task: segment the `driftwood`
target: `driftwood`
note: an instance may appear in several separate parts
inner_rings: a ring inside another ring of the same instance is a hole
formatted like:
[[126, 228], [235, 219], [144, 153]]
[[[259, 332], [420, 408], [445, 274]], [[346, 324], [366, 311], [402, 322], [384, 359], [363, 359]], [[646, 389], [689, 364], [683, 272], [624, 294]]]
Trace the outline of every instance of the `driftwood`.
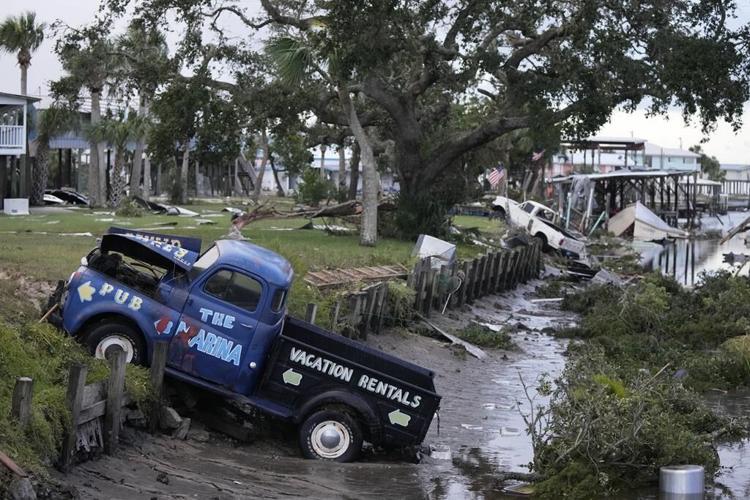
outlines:
[[719, 243], [721, 245], [723, 244], [732, 238], [737, 234], [746, 231], [750, 228], [750, 217], [749, 217], [730, 230], [725, 237], [722, 238]]
[[266, 207], [265, 204], [260, 204], [252, 210], [248, 212], [244, 212], [233, 219], [232, 226], [239, 231], [248, 224], [255, 221], [268, 218], [281, 217], [286, 215], [278, 211], [273, 207]]

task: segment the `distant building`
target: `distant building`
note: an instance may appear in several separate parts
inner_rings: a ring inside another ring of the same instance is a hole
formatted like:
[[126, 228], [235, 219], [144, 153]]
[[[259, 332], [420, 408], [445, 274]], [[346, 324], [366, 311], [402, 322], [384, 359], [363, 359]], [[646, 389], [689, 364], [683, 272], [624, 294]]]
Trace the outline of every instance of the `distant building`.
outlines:
[[31, 178], [31, 161], [26, 161], [24, 166], [20, 160], [21, 156], [27, 154], [27, 142], [29, 118], [33, 102], [39, 102], [38, 98], [16, 94], [0, 92], [0, 203], [6, 198], [27, 198], [30, 190]]
[[593, 137], [585, 140], [564, 142], [562, 152], [553, 156], [551, 168], [547, 169], [547, 176], [568, 175], [575, 172], [596, 173], [606, 173], [618, 170], [654, 170], [694, 172], [700, 170], [699, 155], [688, 150], [664, 147], [641, 138], [603, 137]]
[[720, 170], [724, 172], [726, 181], [750, 181], [750, 164], [728, 164], [722, 163], [720, 166]]

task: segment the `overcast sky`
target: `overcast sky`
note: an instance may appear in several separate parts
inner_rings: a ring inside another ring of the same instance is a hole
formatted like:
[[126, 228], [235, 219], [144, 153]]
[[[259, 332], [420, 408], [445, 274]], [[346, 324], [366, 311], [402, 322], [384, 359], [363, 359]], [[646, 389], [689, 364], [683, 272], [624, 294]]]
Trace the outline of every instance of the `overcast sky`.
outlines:
[[[647, 118], [641, 111], [632, 114], [616, 111], [609, 123], [602, 128], [599, 135], [642, 138], [665, 147], [679, 147], [681, 142], [685, 149], [703, 139], [699, 126], [685, 124], [678, 110], [663, 117]], [[71, 26], [85, 24], [92, 20], [98, 8], [99, 0], [0, 0], [0, 19], [29, 10], [35, 11], [39, 19], [50, 24], [58, 19]], [[705, 151], [726, 163], [750, 163], [750, 106], [746, 105], [744, 116], [745, 125], [736, 135], [726, 123], [721, 123], [703, 147]], [[34, 54], [28, 78], [29, 93], [33, 95], [47, 94], [49, 81], [58, 78], [62, 72], [60, 65], [53, 51], [54, 39], [49, 35], [39, 50]], [[14, 55], [0, 54], [0, 90], [14, 93], [20, 91], [20, 76]], [[741, 18], [750, 19], [750, 5], [739, 1]], [[257, 9], [258, 0], [245, 0], [247, 5]]]

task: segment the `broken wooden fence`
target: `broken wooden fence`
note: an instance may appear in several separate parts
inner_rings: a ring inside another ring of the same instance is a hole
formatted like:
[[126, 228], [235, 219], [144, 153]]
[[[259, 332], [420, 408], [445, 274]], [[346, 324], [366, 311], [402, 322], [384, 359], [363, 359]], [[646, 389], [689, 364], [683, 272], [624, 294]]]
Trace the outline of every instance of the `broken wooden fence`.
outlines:
[[[131, 403], [131, 399], [125, 391], [126, 357], [124, 351], [115, 351], [109, 360], [110, 377], [106, 380], [86, 385], [87, 365], [75, 364], [70, 367], [66, 397], [66, 405], [70, 413], [70, 418], [63, 440], [59, 467], [64, 471], [69, 469], [77, 452], [82, 449], [88, 451], [95, 448], [102, 448], [106, 454], [113, 454], [118, 447], [120, 430], [125, 416], [123, 409]], [[168, 344], [164, 342], [156, 342], [151, 365], [151, 389], [154, 396], [150, 414], [151, 431], [156, 430], [162, 404], [162, 389]], [[16, 381], [12, 398], [11, 415], [22, 428], [29, 425], [33, 401], [33, 379], [26, 377], [19, 377]]]
[[490, 252], [483, 256], [449, 266], [443, 265], [439, 270], [432, 267], [430, 258], [421, 259], [415, 266], [409, 282], [416, 293], [414, 307], [417, 312], [429, 317], [433, 308], [441, 311], [445, 308], [458, 308], [479, 298], [515, 288], [520, 283], [525, 283], [530, 279], [538, 276], [542, 269], [541, 243], [534, 240], [526, 245], [520, 245], [512, 249]]
[[[345, 336], [357, 339], [366, 339], [369, 332], [379, 333], [383, 326], [387, 309], [388, 287], [387, 281], [369, 285], [358, 291], [350, 293], [338, 300], [334, 305], [331, 311], [331, 330], [340, 332]], [[305, 321], [315, 324], [317, 314], [317, 304], [311, 303], [307, 306]]]

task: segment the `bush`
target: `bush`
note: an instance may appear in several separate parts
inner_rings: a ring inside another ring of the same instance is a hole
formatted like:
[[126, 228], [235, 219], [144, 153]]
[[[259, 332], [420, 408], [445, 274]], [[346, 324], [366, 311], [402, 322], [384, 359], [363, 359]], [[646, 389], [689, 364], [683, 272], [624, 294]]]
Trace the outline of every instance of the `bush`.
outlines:
[[115, 215], [119, 217], [142, 217], [145, 213], [142, 207], [135, 202], [132, 198], [128, 198], [123, 201], [119, 208], [116, 208]]
[[388, 281], [387, 312], [390, 322], [395, 325], [401, 326], [405, 326], [410, 323], [414, 316], [414, 304], [417, 293], [404, 282]]
[[318, 206], [320, 202], [326, 199], [335, 198], [336, 190], [334, 184], [325, 179], [321, 179], [319, 170], [310, 168], [305, 168], [302, 174], [300, 184], [297, 193], [297, 201], [312, 206]]
[[511, 350], [518, 349], [506, 330], [495, 331], [486, 326], [475, 323], [471, 323], [470, 325], [457, 332], [458, 337], [478, 346], [498, 349]]
[[544, 435], [535, 451], [535, 469], [548, 479], [537, 485], [536, 494], [541, 498], [601, 498], [619, 489], [627, 489], [655, 483], [660, 466], [691, 463], [703, 464], [709, 477], [718, 469], [718, 458], [712, 444], [711, 433], [726, 432], [728, 436], [741, 436], [744, 432], [738, 422], [715, 414], [707, 407], [698, 394], [685, 387], [665, 371], [644, 367], [624, 376], [619, 365], [623, 362], [610, 357], [598, 346], [588, 345], [580, 348], [569, 362], [553, 393], [547, 415], [548, 420]]

